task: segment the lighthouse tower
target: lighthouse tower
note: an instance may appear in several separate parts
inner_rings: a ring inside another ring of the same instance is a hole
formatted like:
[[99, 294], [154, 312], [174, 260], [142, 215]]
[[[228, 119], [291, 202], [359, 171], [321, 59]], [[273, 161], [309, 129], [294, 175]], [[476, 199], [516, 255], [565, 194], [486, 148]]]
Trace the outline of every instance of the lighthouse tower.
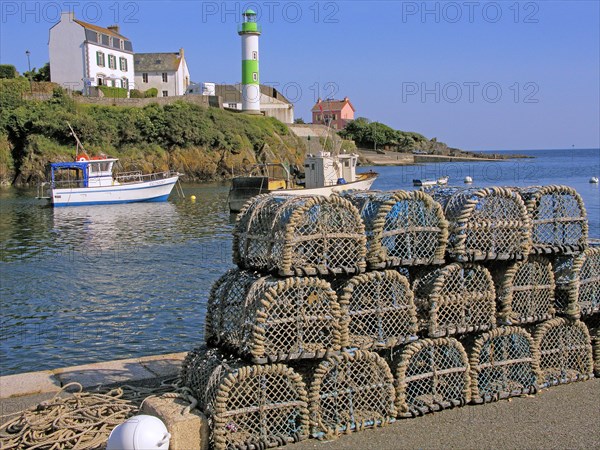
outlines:
[[242, 111], [253, 114], [260, 114], [260, 97], [259, 74], [259, 37], [261, 33], [261, 28], [256, 22], [256, 12], [248, 8], [242, 15], [244, 20], [238, 31], [242, 39]]

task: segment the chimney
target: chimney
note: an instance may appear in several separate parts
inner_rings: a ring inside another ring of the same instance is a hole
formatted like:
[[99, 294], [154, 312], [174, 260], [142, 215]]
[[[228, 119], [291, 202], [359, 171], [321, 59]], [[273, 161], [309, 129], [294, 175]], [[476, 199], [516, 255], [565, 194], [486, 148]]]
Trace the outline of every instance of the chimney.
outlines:
[[345, 96], [343, 100], [344, 102], [348, 102], [349, 100], [347, 96]]
[[118, 34], [120, 34], [120, 30], [119, 25], [115, 24], [116, 25], [111, 25], [106, 28]]
[[61, 21], [67, 21], [72, 22], [74, 19], [74, 12], [72, 11], [62, 11], [61, 14]]
[[184, 49], [182, 48], [180, 48], [179, 52], [179, 56], [182, 60], [184, 57]]

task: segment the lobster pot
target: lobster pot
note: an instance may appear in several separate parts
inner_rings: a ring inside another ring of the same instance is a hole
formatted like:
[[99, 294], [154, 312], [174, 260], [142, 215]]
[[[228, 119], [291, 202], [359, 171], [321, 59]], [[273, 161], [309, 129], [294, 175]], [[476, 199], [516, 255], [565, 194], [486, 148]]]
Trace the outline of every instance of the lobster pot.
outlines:
[[581, 197], [574, 188], [566, 186], [551, 185], [542, 187], [538, 186], [516, 189], [524, 200], [532, 225], [531, 237], [532, 241], [532, 253], [567, 253], [581, 251], [587, 247], [588, 229], [585, 206]]
[[600, 312], [600, 247], [593, 247], [586, 250], [577, 256], [571, 257], [567, 256], [557, 258], [555, 262], [556, 294], [556, 305], [558, 310], [568, 316], [574, 318], [585, 316]]
[[349, 346], [363, 349], [380, 349], [389, 348], [414, 339], [418, 330], [416, 310], [408, 279], [396, 271], [389, 270], [358, 275], [350, 279], [343, 287], [339, 299], [343, 314], [348, 320]]
[[309, 390], [309, 404], [311, 431], [313, 437], [322, 438], [330, 438], [342, 433], [347, 433], [372, 427], [383, 426], [391, 421], [396, 415], [394, 403], [395, 396], [394, 381], [389, 367], [383, 358], [373, 352], [359, 350], [351, 353], [347, 352], [324, 359], [315, 368], [307, 373], [307, 379], [310, 379]]
[[423, 191], [361, 192], [356, 191], [345, 195], [358, 209], [364, 224], [367, 238], [367, 261], [370, 268], [379, 269], [390, 267], [443, 263], [448, 237], [448, 225], [440, 205]]
[[413, 283], [413, 288], [417, 309], [421, 322], [421, 327], [427, 330], [429, 337], [438, 337], [475, 331], [486, 330], [495, 326], [495, 291], [493, 282], [490, 272], [483, 266], [471, 264], [452, 263], [444, 267], [431, 270], [425, 270], [416, 274]]
[[586, 316], [585, 323], [588, 328], [591, 337], [592, 349], [594, 365], [594, 372], [597, 377], [600, 377], [600, 315]]
[[396, 406], [400, 417], [413, 417], [447, 408], [464, 405], [470, 401], [470, 386], [469, 367], [467, 355], [462, 345], [455, 338], [439, 338], [435, 339], [425, 339], [413, 342], [402, 348], [399, 356], [392, 364], [396, 387]]
[[506, 327], [492, 330], [467, 341], [466, 346], [469, 352], [471, 388], [471, 398], [474, 403], [482, 403], [524, 394], [535, 393], [539, 369], [537, 359], [534, 355], [534, 346], [532, 337], [523, 329], [516, 327]]
[[528, 254], [531, 246], [530, 235], [530, 220], [524, 203], [520, 196], [509, 188], [497, 187], [491, 187], [482, 189], [472, 188], [465, 189], [459, 188], [439, 188], [431, 190], [434, 199], [440, 202], [444, 210], [446, 218], [449, 222], [449, 235], [448, 252], [451, 258], [460, 262], [472, 261], [522, 259]]
[[276, 273], [282, 276], [305, 275], [352, 274], [363, 272], [366, 266], [366, 238], [363, 225], [357, 210], [349, 201], [335, 195], [329, 197], [313, 196], [289, 196], [265, 194], [250, 199], [239, 214], [234, 231], [233, 249], [234, 261], [240, 268]]
[[307, 358], [321, 358], [329, 353], [339, 351], [347, 342], [347, 329], [341, 318], [341, 312], [336, 293], [331, 288], [328, 282], [322, 279], [293, 277], [284, 279], [277, 279], [269, 276], [263, 277], [244, 271], [232, 270], [215, 283], [210, 296], [207, 309], [207, 329], [206, 334], [208, 342], [223, 345], [259, 364], [284, 360]]
[[560, 384], [587, 379], [591, 376], [593, 369], [592, 347], [589, 332], [584, 323], [578, 320], [572, 321], [562, 318], [556, 318], [538, 325], [534, 332], [535, 350], [539, 356], [539, 362], [541, 374], [540, 383], [544, 382], [548, 385]]
[[553, 318], [555, 314], [554, 301], [555, 286], [553, 269], [550, 261], [542, 257], [530, 256], [527, 260], [494, 266], [491, 270], [496, 287], [498, 308], [498, 318], [500, 323], [508, 325], [515, 324], [524, 324], [543, 321]]
[[189, 353], [182, 366], [181, 378], [185, 386], [189, 388], [199, 402], [198, 406], [205, 412], [209, 419], [212, 449], [231, 449], [270, 448], [301, 440], [308, 437], [308, 400], [305, 385], [300, 376], [292, 369], [282, 364], [252, 365], [245, 363], [238, 359], [230, 359], [217, 349], [198, 348]]

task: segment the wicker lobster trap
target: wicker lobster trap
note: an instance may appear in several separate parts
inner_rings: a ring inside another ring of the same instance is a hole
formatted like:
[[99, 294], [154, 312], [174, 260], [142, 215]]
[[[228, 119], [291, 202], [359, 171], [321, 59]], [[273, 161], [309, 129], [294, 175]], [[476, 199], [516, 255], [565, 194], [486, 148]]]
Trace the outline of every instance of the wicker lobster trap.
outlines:
[[572, 318], [589, 315], [600, 312], [600, 247], [591, 247], [574, 257], [566, 256], [557, 258], [554, 265], [556, 281], [556, 306], [559, 311]]
[[539, 373], [539, 367], [537, 358], [534, 352], [534, 342], [529, 333], [519, 327], [504, 327], [492, 330], [477, 337], [466, 340], [465, 345], [468, 351], [470, 359], [471, 398], [474, 403], [480, 403], [493, 401], [519, 395], [535, 393], [537, 389], [537, 380]]
[[380, 349], [392, 347], [415, 339], [418, 329], [416, 309], [413, 299], [413, 294], [407, 279], [397, 271], [387, 270], [379, 272], [371, 272], [354, 276], [339, 289], [339, 300], [343, 316], [347, 318], [349, 338], [349, 346], [361, 349]]
[[294, 277], [279, 279], [268, 276], [264, 277], [246, 271], [231, 270], [215, 283], [210, 295], [207, 308], [206, 333], [207, 342], [224, 346], [258, 364], [302, 358], [320, 358], [332, 353], [339, 352], [343, 346], [347, 346], [348, 335], [336, 294], [325, 280], [309, 277], [302, 278]]
[[416, 417], [424, 414], [458, 406], [462, 406], [470, 401], [471, 396], [468, 358], [463, 346], [454, 338], [421, 339], [400, 348], [400, 356], [393, 358], [391, 364], [395, 379], [396, 393], [396, 407], [400, 417]]
[[554, 274], [551, 262], [543, 257], [531, 256], [523, 261], [498, 264], [490, 268], [496, 287], [498, 310], [498, 322], [507, 325], [533, 323], [550, 319], [555, 316], [555, 287]]
[[523, 188], [516, 188], [525, 202], [532, 224], [532, 253], [564, 253], [579, 252], [587, 247], [588, 227], [585, 207], [582, 199], [575, 189], [567, 186], [551, 185], [547, 186], [538, 186]]
[[590, 333], [592, 344], [593, 354], [594, 368], [594, 372], [597, 377], [600, 377], [600, 315], [594, 315], [586, 318], [586, 324]]
[[573, 321], [562, 318], [555, 318], [539, 325], [535, 328], [534, 335], [535, 350], [539, 356], [540, 374], [541, 378], [539, 382], [548, 385], [561, 384], [588, 379], [592, 376], [593, 368], [592, 346], [589, 332], [585, 324], [578, 320]]
[[364, 224], [367, 238], [367, 261], [371, 269], [381, 269], [391, 267], [431, 264], [443, 264], [448, 237], [448, 225], [440, 205], [424, 192], [420, 191], [362, 192], [356, 191], [344, 195], [358, 208]]
[[208, 415], [211, 432], [210, 438], [213, 449], [249, 449], [270, 448], [298, 441], [307, 438], [309, 430], [308, 415], [308, 400], [305, 385], [300, 376], [290, 368], [282, 364], [250, 365], [236, 358], [231, 359], [216, 349], [198, 348], [188, 354], [182, 366], [181, 378], [185, 386], [192, 390], [200, 408]]
[[234, 262], [241, 268], [279, 274], [281, 276], [305, 275], [352, 274], [363, 272], [366, 266], [366, 238], [358, 210], [347, 200], [335, 195], [329, 197], [313, 196], [288, 196], [269, 194], [264, 194], [255, 197], [247, 203], [238, 215], [234, 231], [233, 248]]
[[495, 326], [496, 320], [495, 290], [490, 272], [483, 266], [472, 264], [453, 263], [441, 268], [424, 270], [414, 275], [413, 288], [417, 309], [421, 322], [421, 328], [427, 329], [428, 337], [437, 337], [476, 331], [484, 331]]
[[396, 414], [394, 403], [395, 393], [393, 376], [385, 360], [374, 352], [358, 350], [353, 352], [346, 352], [326, 358], [316, 365], [303, 362], [303, 367], [297, 369], [304, 374], [308, 386], [309, 408], [309, 417], [312, 436], [318, 438], [331, 438], [343, 433], [348, 433], [368, 428], [384, 426], [395, 418]]
[[453, 187], [449, 188], [435, 188], [431, 190], [433, 198], [442, 204], [446, 218], [449, 222], [449, 234], [448, 253], [454, 260], [462, 262], [472, 261], [522, 259], [528, 254], [531, 246], [530, 235], [531, 225], [525, 204], [519, 195], [510, 189], [502, 187], [479, 188], [471, 188], [467, 189]]

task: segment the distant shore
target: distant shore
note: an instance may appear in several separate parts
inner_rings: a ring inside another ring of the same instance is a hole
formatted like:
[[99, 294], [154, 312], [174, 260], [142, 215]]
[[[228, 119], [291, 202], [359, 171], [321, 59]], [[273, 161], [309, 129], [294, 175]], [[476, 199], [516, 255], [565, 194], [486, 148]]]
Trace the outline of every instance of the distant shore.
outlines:
[[437, 162], [489, 162], [500, 161], [515, 158], [531, 158], [527, 156], [515, 154], [515, 155], [481, 154], [464, 153], [466, 154], [458, 156], [437, 155], [402, 153], [390, 151], [377, 152], [372, 150], [358, 149], [359, 154], [363, 165], [384, 166], [398, 166]]

